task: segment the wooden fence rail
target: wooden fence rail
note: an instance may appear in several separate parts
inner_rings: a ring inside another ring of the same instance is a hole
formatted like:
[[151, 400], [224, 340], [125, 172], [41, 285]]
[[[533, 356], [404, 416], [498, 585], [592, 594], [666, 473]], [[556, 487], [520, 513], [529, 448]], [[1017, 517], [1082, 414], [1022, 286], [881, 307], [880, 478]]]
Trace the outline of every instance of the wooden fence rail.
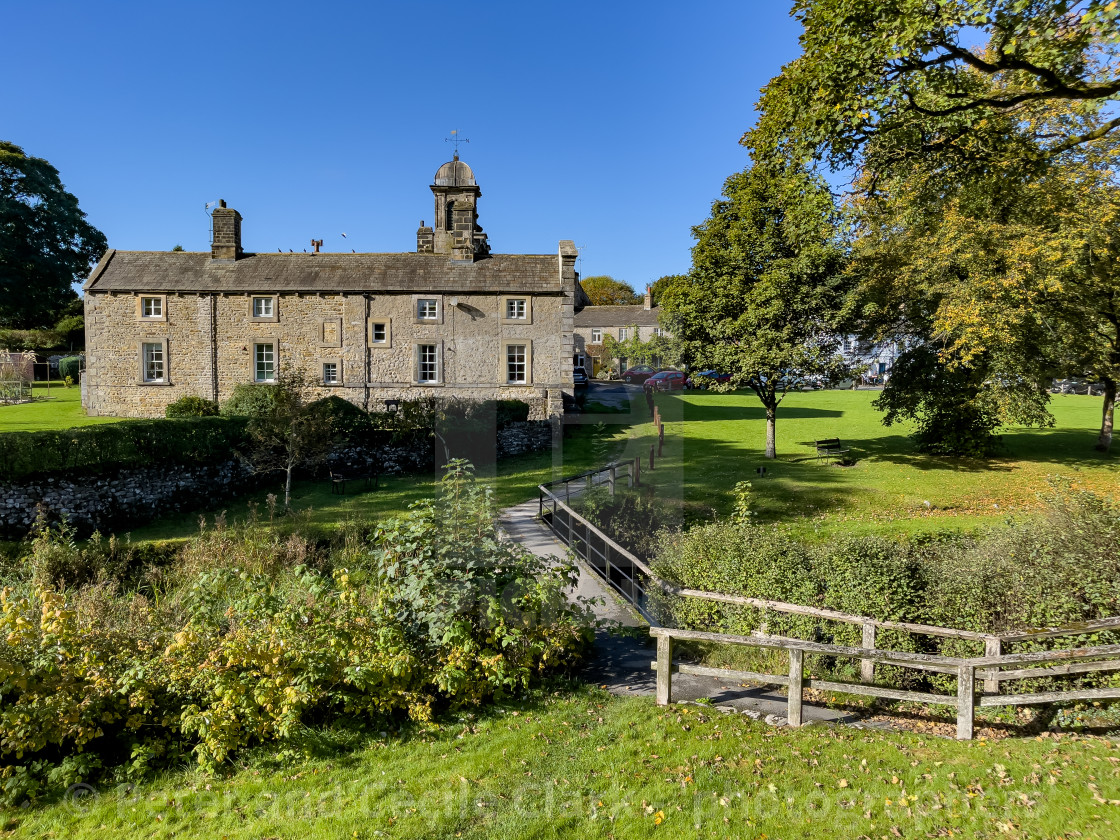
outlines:
[[[1015, 654], [1004, 653], [1006, 644], [1091, 634], [1120, 628], [1120, 616], [1083, 622], [1064, 627], [1002, 633], [987, 633], [915, 623], [881, 620], [823, 608], [681, 587], [657, 577], [646, 563], [618, 544], [570, 507], [573, 483], [576, 494], [606, 485], [613, 496], [620, 471], [625, 474], [628, 486], [639, 486], [642, 457], [539, 485], [539, 517], [549, 529], [651, 624], [650, 635], [657, 638], [657, 658], [650, 666], [657, 671], [657, 703], [671, 703], [671, 673], [716, 676], [788, 687], [787, 719], [793, 727], [801, 724], [804, 687], [855, 694], [957, 707], [957, 738], [972, 738], [975, 706], [1025, 705], [1073, 700], [1120, 699], [1120, 688], [1078, 689], [1035, 693], [999, 694], [1001, 681], [1120, 671], [1120, 644]], [[826, 644], [779, 636], [712, 633], [659, 626], [649, 596], [655, 590], [669, 596], [700, 599], [861, 626], [860, 647]], [[702, 641], [788, 651], [788, 674], [765, 674], [674, 662], [673, 640]], [[881, 629], [984, 643], [984, 655], [970, 659], [876, 648], [877, 632]], [[956, 696], [901, 690], [875, 684], [875, 666], [879, 664], [956, 676]], [[804, 657], [806, 653], [860, 660], [860, 684], [805, 678]], [[982, 679], [982, 692], [976, 692], [976, 678]], [[1019, 664], [1033, 667], [1005, 669]], [[648, 454], [653, 468], [654, 449]]]

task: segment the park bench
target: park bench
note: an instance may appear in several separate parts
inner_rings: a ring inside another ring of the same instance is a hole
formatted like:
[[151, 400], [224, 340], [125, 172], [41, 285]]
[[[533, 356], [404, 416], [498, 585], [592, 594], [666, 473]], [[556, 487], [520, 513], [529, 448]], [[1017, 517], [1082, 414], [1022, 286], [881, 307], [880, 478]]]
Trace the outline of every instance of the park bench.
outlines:
[[840, 461], [850, 451], [849, 448], [844, 447], [838, 438], [833, 438], [815, 441], [817, 457], [818, 462], [823, 456], [826, 460], [833, 457]]
[[364, 481], [364, 490], [378, 489], [378, 482], [379, 474], [374, 471], [344, 472], [330, 470], [331, 490], [332, 494], [345, 495], [347, 482]]

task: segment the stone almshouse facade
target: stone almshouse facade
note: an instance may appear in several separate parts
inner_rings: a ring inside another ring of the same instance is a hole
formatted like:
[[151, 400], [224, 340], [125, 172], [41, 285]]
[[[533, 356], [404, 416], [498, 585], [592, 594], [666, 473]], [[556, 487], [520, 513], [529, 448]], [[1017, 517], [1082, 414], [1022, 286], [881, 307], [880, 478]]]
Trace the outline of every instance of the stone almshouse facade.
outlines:
[[431, 189], [435, 197], [435, 225], [418, 229], [416, 254], [257, 254], [242, 251], [240, 214], [223, 203], [213, 212], [213, 245], [210, 253], [108, 251], [84, 285], [87, 356], [82, 398], [88, 414], [147, 417], [163, 416], [166, 405], [188, 394], [223, 401], [239, 383], [274, 381], [284, 371], [301, 370], [319, 383], [319, 396], [339, 395], [366, 409], [381, 409], [386, 399], [413, 399], [423, 395], [477, 399], [521, 399], [532, 405], [532, 417], [543, 419], [563, 412], [563, 394], [573, 389], [573, 317], [584, 298], [574, 267], [577, 254], [571, 241], [561, 241], [556, 255], [493, 255], [476, 217], [480, 190], [470, 168], [456, 157], [438, 170]]

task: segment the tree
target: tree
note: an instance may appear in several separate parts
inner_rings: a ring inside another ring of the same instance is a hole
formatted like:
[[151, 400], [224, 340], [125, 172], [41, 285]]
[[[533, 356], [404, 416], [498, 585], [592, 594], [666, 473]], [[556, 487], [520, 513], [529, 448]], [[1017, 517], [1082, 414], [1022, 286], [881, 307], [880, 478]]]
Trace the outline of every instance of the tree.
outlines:
[[669, 289], [673, 287], [687, 282], [687, 275], [667, 275], [661, 277], [650, 286], [651, 299], [654, 306], [659, 306], [662, 298]]
[[[1098, 448], [1108, 450], [1117, 381], [1120, 377], [1120, 243], [1115, 232], [1120, 216], [1114, 172], [1120, 160], [1120, 138], [1107, 138], [1064, 151], [1031, 173], [996, 166], [988, 173], [931, 171], [918, 162], [881, 179], [875, 193], [858, 194], [851, 206], [858, 232], [851, 265], [862, 278], [859, 295], [866, 329], [906, 345], [879, 403], [888, 424], [903, 417], [919, 421], [918, 441], [927, 451], [949, 454], [981, 454], [990, 449], [996, 427], [1007, 424], [1050, 425], [1046, 385], [1054, 375], [1091, 377], [1104, 383], [1104, 404]], [[1047, 121], [1061, 123], [1064, 109], [1053, 107]]]
[[[793, 13], [803, 24], [802, 53], [765, 87], [758, 108], [762, 117], [742, 138], [760, 160], [824, 160], [834, 168], [862, 167], [870, 155], [878, 157], [877, 170], [895, 162], [924, 160], [927, 167], [955, 167], [1046, 158], [1113, 133], [1120, 127], [1120, 115], [1087, 127], [1076, 116], [1098, 112], [1102, 103], [1120, 96], [1117, 61], [1120, 44], [1120, 5], [1110, 0], [955, 0], [935, 3], [928, 0], [795, 0]], [[1024, 120], [1036, 107], [1060, 103], [1071, 117], [1058, 129], [1016, 136], [1013, 143], [976, 135], [991, 119]]]
[[63, 309], [76, 298], [71, 285], [83, 279], [108, 247], [105, 236], [86, 221], [75, 197], [64, 189], [56, 169], [45, 160], [27, 156], [21, 148], [7, 141], [0, 141], [0, 327], [37, 328], [50, 326], [58, 320]]
[[581, 281], [581, 285], [591, 301], [592, 305], [600, 306], [605, 305], [623, 305], [640, 303], [641, 299], [636, 294], [630, 285], [609, 276], [592, 276]]
[[849, 371], [837, 352], [847, 284], [833, 198], [822, 181], [804, 171], [753, 167], [729, 177], [724, 186], [724, 198], [713, 203], [710, 219], [694, 229], [693, 265], [687, 283], [671, 286], [662, 303], [669, 327], [685, 356], [695, 364], [724, 370], [732, 377], [726, 388], [749, 387], [757, 394], [767, 413], [766, 458], [776, 458], [776, 410], [788, 390], [807, 377], [839, 378]]
[[[240, 399], [239, 403], [251, 407], [252, 412], [247, 428], [250, 446], [244, 456], [256, 473], [282, 472], [284, 476], [284, 508], [289, 511], [292, 478], [295, 469], [320, 462], [330, 449], [333, 437], [330, 413], [308, 398], [312, 383], [301, 371], [280, 376], [275, 384], [243, 386], [247, 388], [268, 390], [254, 392], [254, 397]], [[238, 398], [236, 391], [230, 402]]]

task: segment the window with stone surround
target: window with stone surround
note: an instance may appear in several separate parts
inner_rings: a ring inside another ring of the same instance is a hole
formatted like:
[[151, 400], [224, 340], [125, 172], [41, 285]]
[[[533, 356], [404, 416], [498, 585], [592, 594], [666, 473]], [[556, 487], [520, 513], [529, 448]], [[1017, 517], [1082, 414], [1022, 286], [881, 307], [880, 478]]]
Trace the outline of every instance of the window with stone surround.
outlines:
[[256, 295], [251, 297], [250, 302], [250, 316], [253, 321], [274, 322], [278, 321], [278, 308], [277, 297], [274, 295]]
[[340, 365], [338, 361], [326, 361], [322, 363], [323, 385], [336, 385], [341, 384]]
[[137, 307], [136, 311], [138, 319], [150, 321], [166, 321], [166, 295], [143, 295], [137, 297]]
[[438, 316], [438, 302], [434, 299], [420, 298], [417, 303], [417, 318], [425, 321], [430, 320], [435, 321]]
[[500, 303], [500, 315], [503, 324], [532, 324], [532, 299], [524, 296], [502, 296]]
[[629, 337], [629, 328], [619, 328], [618, 335], [619, 341], [626, 341]]
[[531, 342], [506, 342], [503, 346], [504, 368], [504, 380], [506, 384], [517, 385], [529, 384], [531, 380]]
[[602, 330], [594, 327], [591, 331], [591, 335], [590, 342], [594, 344], [602, 343]]
[[276, 346], [274, 342], [253, 344], [254, 368], [254, 381], [261, 383], [270, 383], [276, 381]]
[[416, 344], [415, 349], [415, 362], [416, 368], [415, 381], [420, 384], [439, 384], [441, 379], [439, 344]]
[[146, 383], [161, 384], [167, 382], [166, 355], [166, 345], [164, 341], [142, 342], [141, 347], [141, 380]]

